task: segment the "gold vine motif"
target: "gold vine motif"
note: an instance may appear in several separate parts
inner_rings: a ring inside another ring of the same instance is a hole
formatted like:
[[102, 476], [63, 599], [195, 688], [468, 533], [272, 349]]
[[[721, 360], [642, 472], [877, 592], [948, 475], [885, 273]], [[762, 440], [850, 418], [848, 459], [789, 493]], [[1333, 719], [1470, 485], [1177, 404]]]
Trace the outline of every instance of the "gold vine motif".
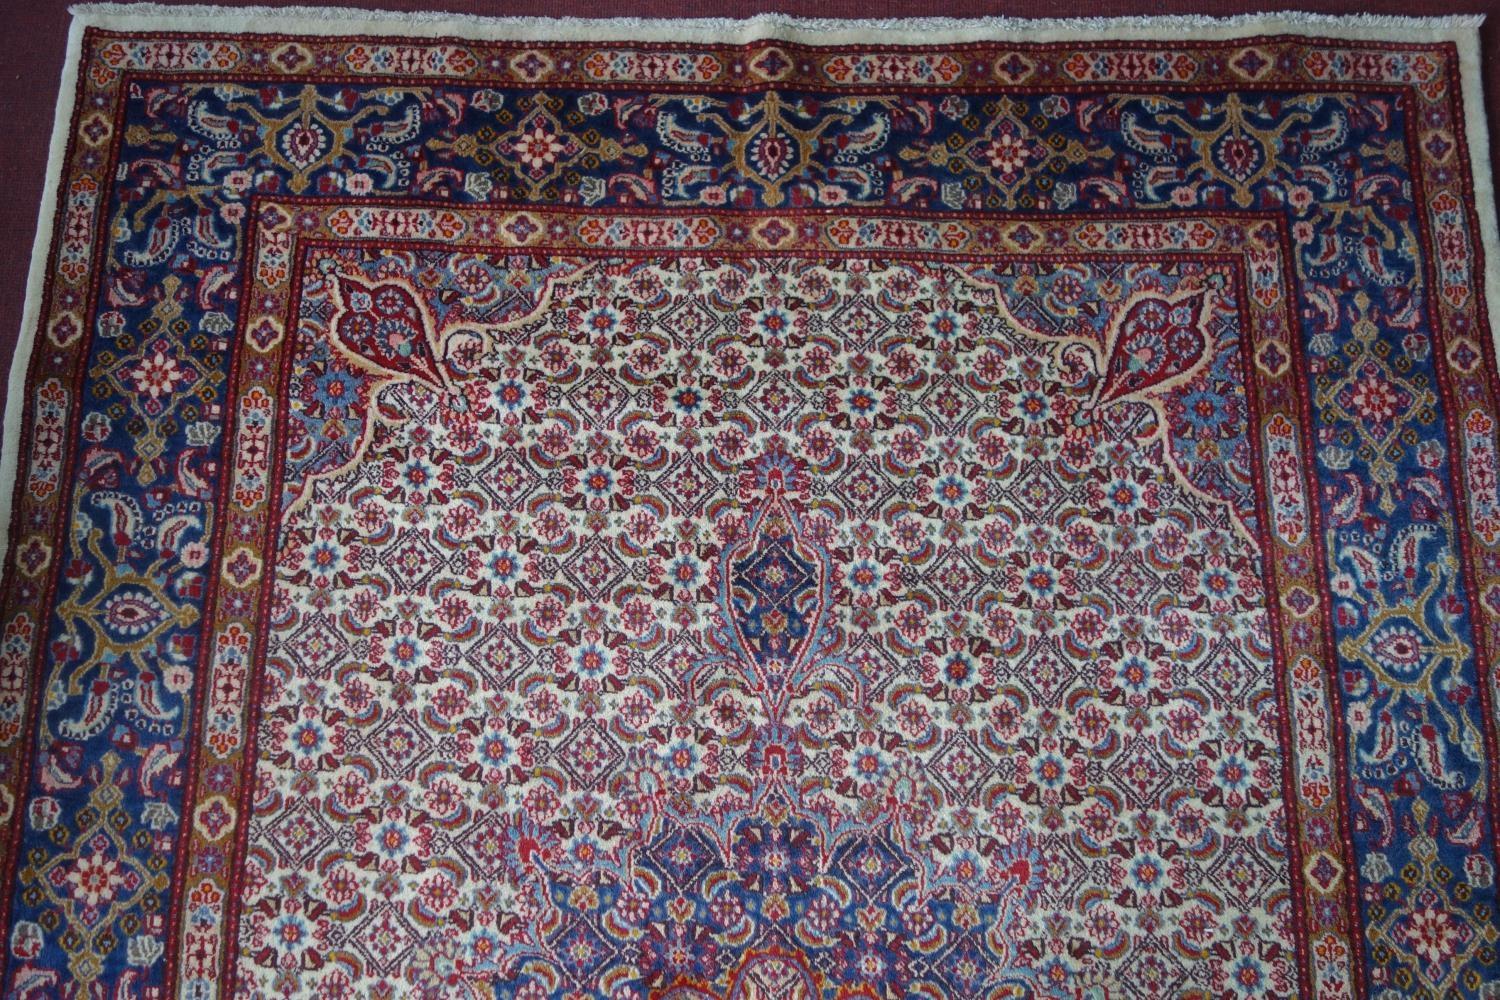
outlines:
[[[230, 101], [228, 108], [248, 115], [261, 126], [261, 144], [258, 151], [290, 174], [287, 185], [294, 194], [301, 194], [309, 186], [311, 172], [343, 157], [354, 127], [372, 115], [387, 115], [390, 109], [384, 104], [367, 105], [345, 118], [337, 118], [333, 113], [338, 107], [335, 99], [321, 95], [313, 85], [305, 85], [290, 103], [294, 105], [291, 111], [279, 117], [262, 113], [255, 102], [247, 100]], [[250, 95], [252, 90], [236, 86], [229, 89], [237, 94]]]
[[[889, 97], [839, 98], [826, 103], [836, 111], [830, 115], [812, 112], [800, 101], [788, 101], [777, 91], [768, 91], [761, 100], [748, 104], [736, 118], [744, 127], [732, 126], [720, 112], [707, 109], [729, 107], [724, 101], [705, 99], [695, 100], [690, 107], [698, 121], [715, 127], [722, 134], [729, 157], [742, 176], [760, 188], [765, 206], [779, 207], [787, 198], [783, 188], [792, 180], [808, 174], [828, 130], [836, 126], [845, 127], [855, 124], [854, 111], [868, 104], [896, 108], [897, 100]], [[701, 154], [700, 142], [712, 137], [677, 124], [674, 115], [663, 111], [657, 133], [665, 144], [688, 154]], [[889, 125], [883, 117], [877, 124], [848, 136], [856, 148], [874, 148], [883, 143]], [[651, 102], [659, 109], [678, 98], [658, 95]], [[814, 121], [805, 128], [793, 123], [794, 116]]]
[[[1238, 94], [1229, 93], [1222, 108], [1222, 119], [1216, 126], [1197, 128], [1189, 118], [1188, 106], [1184, 101], [1164, 96], [1143, 99], [1133, 94], [1115, 98], [1115, 108], [1142, 101], [1153, 114], [1151, 122], [1176, 126], [1188, 136], [1197, 159], [1195, 166], [1230, 188], [1232, 200], [1241, 207], [1250, 207], [1257, 200], [1253, 189], [1277, 169], [1280, 162], [1279, 148], [1286, 131], [1312, 123], [1312, 114], [1305, 110], [1291, 111], [1279, 119], [1274, 126], [1263, 128], [1252, 123]], [[1122, 128], [1149, 152], [1165, 145], [1164, 137], [1142, 123], [1131, 122], [1128, 115], [1122, 118]], [[1305, 98], [1287, 103], [1307, 105]]]

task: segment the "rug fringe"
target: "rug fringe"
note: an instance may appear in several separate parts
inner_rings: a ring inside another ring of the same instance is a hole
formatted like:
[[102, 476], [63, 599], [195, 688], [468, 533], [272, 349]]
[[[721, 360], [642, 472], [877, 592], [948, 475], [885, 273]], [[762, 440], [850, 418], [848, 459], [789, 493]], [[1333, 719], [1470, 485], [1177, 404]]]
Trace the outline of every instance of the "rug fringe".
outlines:
[[805, 17], [772, 12], [745, 18], [686, 18], [493, 16], [426, 11], [406, 12], [318, 6], [230, 7], [208, 4], [119, 3], [103, 2], [72, 5], [69, 12], [81, 18], [229, 18], [233, 23], [219, 29], [239, 32], [258, 30], [252, 20], [302, 18], [326, 22], [413, 25], [446, 24], [544, 34], [554, 37], [603, 40], [615, 32], [664, 31], [679, 39], [684, 31], [742, 34], [749, 30], [773, 36], [780, 32], [953, 32], [998, 33], [1052, 31], [1106, 33], [1128, 30], [1197, 29], [1266, 31], [1304, 28], [1420, 31], [1477, 27], [1485, 21], [1482, 14], [1418, 16], [1363, 13], [1339, 15], [1299, 11], [1279, 11], [1228, 16], [1192, 15], [1147, 15], [1131, 17], [1028, 18], [1005, 16], [966, 18], [931, 16], [861, 19]]

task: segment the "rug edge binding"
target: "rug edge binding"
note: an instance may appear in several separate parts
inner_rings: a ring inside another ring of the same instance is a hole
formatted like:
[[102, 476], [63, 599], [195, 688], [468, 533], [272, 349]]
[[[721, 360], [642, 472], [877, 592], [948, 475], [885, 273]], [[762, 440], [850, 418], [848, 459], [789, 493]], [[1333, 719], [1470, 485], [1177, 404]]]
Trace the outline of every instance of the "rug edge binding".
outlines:
[[1337, 15], [1290, 10], [1223, 16], [1182, 14], [1071, 18], [991, 16], [968, 18], [929, 16], [858, 19], [805, 17], [770, 11], [745, 18], [684, 18], [497, 16], [426, 11], [396, 11], [310, 5], [230, 7], [210, 4], [122, 3], [77, 3], [69, 8], [74, 17], [99, 27], [213, 30], [230, 33], [293, 30], [310, 34], [361, 34], [397, 26], [431, 35], [468, 31], [475, 39], [574, 41], [738, 41], [745, 37], [788, 39], [802, 32], [830, 45], [837, 36], [899, 35], [882, 41], [910, 41], [912, 31], [924, 31], [926, 43], [997, 40], [996, 36], [1025, 31], [1027, 41], [1064, 40], [1084, 35], [1117, 39], [1174, 28], [1188, 27], [1210, 32], [1201, 39], [1273, 32], [1306, 33], [1310, 28], [1333, 37], [1355, 37], [1394, 30], [1419, 33], [1458, 27], [1477, 27], [1485, 18], [1480, 13], [1421, 16], [1362, 13]]
[[[1495, 169], [1483, 91], [1481, 42], [1477, 23], [1471, 30], [1462, 32], [1454, 39], [1459, 53], [1465, 132], [1468, 144], [1470, 181], [1475, 200], [1474, 210], [1479, 222], [1479, 248], [1484, 254], [1484, 270], [1476, 282], [1483, 285], [1484, 303], [1483, 314], [1488, 323], [1495, 364], [1500, 369], [1500, 285], [1500, 219], [1495, 198]], [[1499, 94], [1491, 96], [1500, 101]]]
[[29, 400], [25, 396], [27, 378], [36, 344], [40, 313], [53, 238], [63, 208], [58, 197], [77, 90], [82, 37], [86, 24], [75, 16], [70, 26], [49, 141], [47, 164], [27, 274], [20, 328], [8, 373], [2, 437], [0, 441], [0, 580], [9, 566], [10, 532], [14, 499], [22, 488], [20, 461], [22, 425]]

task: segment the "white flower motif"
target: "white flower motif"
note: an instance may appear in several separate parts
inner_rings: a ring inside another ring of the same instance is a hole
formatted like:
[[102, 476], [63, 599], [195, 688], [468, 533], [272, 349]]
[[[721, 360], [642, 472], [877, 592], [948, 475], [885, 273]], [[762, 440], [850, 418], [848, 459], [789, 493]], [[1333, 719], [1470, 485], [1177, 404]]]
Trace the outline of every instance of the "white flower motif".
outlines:
[[66, 876], [67, 883], [72, 886], [72, 895], [75, 900], [90, 908], [110, 903], [117, 898], [119, 889], [125, 881], [118, 859], [106, 857], [102, 850], [97, 847], [91, 855], [79, 858]]

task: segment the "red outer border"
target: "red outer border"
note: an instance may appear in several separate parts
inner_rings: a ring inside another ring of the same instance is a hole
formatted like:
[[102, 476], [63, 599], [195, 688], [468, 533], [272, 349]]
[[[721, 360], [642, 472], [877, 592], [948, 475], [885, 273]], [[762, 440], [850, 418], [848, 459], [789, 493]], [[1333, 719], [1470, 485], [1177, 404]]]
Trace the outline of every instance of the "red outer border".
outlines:
[[[27, 705], [23, 719], [17, 758], [21, 792], [0, 832], [0, 886], [15, 885], [24, 833], [25, 793], [31, 785], [43, 687], [41, 675], [49, 656], [48, 633], [56, 609], [56, 595], [62, 567], [61, 554], [76, 485], [75, 467], [84, 406], [77, 406], [67, 419], [68, 430], [61, 443], [58, 515], [49, 539], [54, 556], [45, 573], [43, 608], [33, 646]], [[13, 486], [9, 543], [0, 572], [0, 610], [4, 609], [4, 597], [20, 575], [13, 552], [20, 535], [21, 512], [34, 429], [34, 408], [23, 410], [23, 426], [17, 458], [17, 478]], [[73, 163], [77, 153], [80, 123], [88, 80], [80, 71], [63, 165]], [[92, 252], [85, 315], [92, 315], [98, 304], [107, 241], [101, 239]], [[0, 989], [9, 976], [12, 898], [0, 898]], [[55, 260], [62, 238], [68, 192], [64, 177], [60, 175], [53, 218], [53, 238], [47, 260]], [[70, 384], [72, 400], [81, 401], [88, 368], [88, 346], [81, 347], [73, 372], [63, 376]], [[115, 128], [109, 144], [108, 163], [118, 163], [125, 106], [123, 100], [114, 111]], [[47, 370], [42, 352], [33, 354], [25, 383], [30, 394]], [[109, 199], [101, 196], [93, 214], [96, 231], [104, 232]], [[33, 349], [46, 350], [45, 315], [38, 315]], [[47, 268], [41, 304], [52, 302], [56, 270]], [[90, 344], [88, 330], [79, 334]], [[61, 359], [54, 354], [53, 364], [61, 365]]]

